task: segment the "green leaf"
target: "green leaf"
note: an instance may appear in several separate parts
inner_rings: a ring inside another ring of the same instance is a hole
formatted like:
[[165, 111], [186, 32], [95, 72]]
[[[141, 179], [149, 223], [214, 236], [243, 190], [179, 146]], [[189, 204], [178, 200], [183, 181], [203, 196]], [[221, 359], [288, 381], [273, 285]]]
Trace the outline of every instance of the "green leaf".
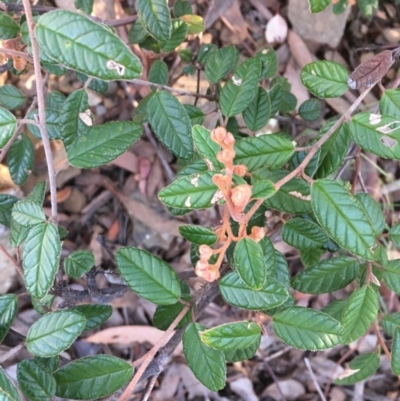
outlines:
[[260, 341], [253, 344], [249, 347], [244, 349], [225, 351], [224, 350], [225, 360], [228, 362], [236, 362], [248, 360], [254, 356], [258, 349], [261, 341], [261, 337], [260, 336]]
[[389, 263], [385, 266], [385, 270], [383, 272], [383, 277], [387, 286], [396, 293], [400, 295], [400, 259], [390, 260]]
[[388, 89], [383, 93], [379, 103], [379, 108], [380, 114], [385, 115], [389, 115], [400, 119], [400, 89]]
[[17, 296], [12, 294], [0, 295], [0, 343], [1, 343], [9, 330], [17, 312], [17, 308], [18, 300]]
[[174, 154], [178, 157], [186, 159], [191, 158], [194, 152], [190, 119], [185, 109], [175, 96], [165, 91], [158, 91], [149, 101], [147, 107], [149, 121], [155, 133], [163, 145]]
[[222, 352], [209, 347], [201, 341], [199, 332], [205, 329], [205, 327], [195, 323], [190, 323], [183, 334], [183, 351], [189, 367], [193, 372], [196, 378], [204, 385], [212, 391], [217, 391], [222, 389], [225, 387], [226, 375], [226, 365], [224, 355]]
[[17, 390], [13, 383], [8, 377], [5, 372], [3, 368], [0, 366], [0, 400], [3, 401], [21, 401], [21, 399]]
[[25, 200], [27, 201], [31, 201], [35, 202], [40, 205], [42, 205], [44, 201], [46, 189], [46, 181], [40, 181], [39, 183], [35, 185], [35, 186]]
[[327, 305], [321, 309], [321, 312], [325, 313], [332, 317], [340, 322], [342, 322], [342, 320], [343, 312], [347, 302], [347, 299], [340, 299], [331, 302]]
[[32, 303], [34, 308], [40, 315], [44, 315], [50, 311], [53, 303], [55, 299], [55, 295], [47, 294], [46, 296], [40, 299], [38, 299], [32, 298]]
[[84, 330], [90, 330], [97, 327], [103, 323], [111, 316], [112, 312], [112, 307], [108, 305], [90, 304], [83, 304], [75, 307], [70, 310], [78, 312], [83, 315], [86, 319], [86, 325]]
[[319, 100], [317, 99], [309, 99], [304, 102], [301, 105], [299, 109], [299, 113], [302, 118], [307, 121], [314, 121], [318, 120], [321, 116], [322, 111], [321, 108], [321, 104]]
[[76, 167], [85, 168], [91, 168], [100, 166], [110, 162], [115, 159], [129, 148], [134, 143], [140, 138], [143, 129], [141, 125], [127, 121], [113, 121], [97, 126], [91, 127], [83, 134], [75, 139], [67, 151], [67, 157], [70, 164]]
[[46, 218], [42, 207], [36, 202], [28, 200], [24, 200], [16, 203], [12, 210], [12, 218], [18, 223], [24, 226], [32, 226], [44, 222]]
[[189, 1], [183, 0], [177, 0], [174, 5], [173, 10], [174, 15], [177, 19], [178, 18], [184, 15], [188, 15], [192, 14], [192, 7]]
[[264, 242], [264, 255], [267, 266], [267, 278], [273, 278], [282, 284], [287, 288], [290, 286], [290, 275], [287, 262], [285, 257], [277, 250], [274, 247], [271, 240], [266, 237], [260, 243]]
[[331, 0], [309, 0], [310, 9], [312, 13], [318, 13], [322, 11], [328, 7], [331, 2]]
[[[185, 305], [179, 302], [172, 305], [158, 305], [153, 317], [153, 326], [159, 329], [164, 331], [168, 329], [175, 319], [183, 309]], [[190, 310], [188, 311], [176, 327], [178, 329], [183, 327], [190, 323], [192, 315]], [[183, 296], [182, 298], [186, 301], [190, 301], [191, 298]]]
[[372, 260], [373, 256], [370, 248], [375, 244], [375, 236], [367, 215], [354, 196], [346, 189], [336, 181], [325, 179], [314, 181], [311, 188], [312, 205], [315, 215], [320, 224], [337, 243], [354, 254], [368, 260]]
[[84, 274], [88, 272], [95, 264], [93, 253], [87, 250], [79, 250], [71, 253], [64, 261], [64, 269], [67, 275], [73, 278], [78, 279]]
[[[322, 145], [318, 163], [318, 169], [315, 175], [318, 178], [325, 178], [336, 170], [340, 166], [341, 166], [349, 148], [351, 140], [351, 137], [348, 132], [345, 124], [342, 124], [323, 145]], [[332, 122], [321, 129], [319, 135], [326, 133], [333, 124]]]
[[283, 98], [284, 91], [283, 90], [281, 85], [277, 84], [277, 85], [273, 86], [268, 93], [270, 98], [270, 109], [271, 107], [270, 117], [274, 117], [280, 108]]
[[[205, 66], [205, 74], [207, 79], [210, 83], [214, 84], [218, 82], [222, 79], [231, 71], [235, 68], [239, 58], [239, 53], [235, 46], [227, 46], [215, 51], [211, 50], [211, 54], [210, 54]], [[210, 45], [207, 45], [207, 51], [214, 48]], [[202, 61], [198, 60], [203, 63], [205, 62], [204, 58]]]
[[261, 49], [257, 51], [256, 56], [260, 59], [262, 67], [261, 68], [261, 78], [266, 79], [270, 79], [276, 74], [278, 66], [278, 62], [276, 54], [274, 50], [270, 45], [266, 47]]
[[183, 21], [179, 19], [172, 20], [172, 27], [171, 36], [169, 40], [160, 43], [160, 50], [165, 53], [168, 53], [173, 51], [179, 46], [183, 43], [188, 32], [188, 25]]
[[301, 349], [313, 351], [327, 349], [339, 344], [343, 333], [343, 327], [339, 322], [328, 315], [319, 311], [303, 307], [293, 306], [284, 309], [276, 313], [273, 317], [273, 328], [277, 336], [288, 345]]
[[33, 360], [25, 359], [20, 362], [17, 367], [17, 380], [21, 390], [28, 399], [34, 401], [47, 401], [55, 395], [56, 387], [56, 382], [51, 373], [42, 368], [42, 366]]
[[2, 194], [0, 194], [0, 224], [1, 224], [9, 228], [10, 228], [11, 221], [12, 215], [12, 210], [13, 206], [20, 200], [18, 198], [12, 195]]
[[[46, 98], [46, 106], [50, 109], [61, 111], [62, 108], [66, 99], [65, 95], [57, 91], [53, 91], [49, 92]], [[84, 74], [79, 74], [82, 75]]]
[[372, 153], [384, 158], [393, 159], [400, 159], [400, 124], [396, 117], [384, 115], [379, 115], [368, 112], [356, 114], [348, 125], [349, 132], [350, 132], [355, 143], [368, 152]]
[[261, 87], [258, 87], [256, 96], [254, 98], [247, 108], [243, 112], [243, 118], [246, 125], [249, 130], [254, 132], [259, 130], [264, 127], [267, 123], [270, 117], [271, 105], [269, 96], [265, 89]]
[[334, 14], [339, 15], [343, 13], [344, 13], [348, 6], [349, 5], [347, 0], [339, 0], [337, 3], [333, 4], [332, 10]]
[[143, 26], [148, 32], [152, 36], [159, 41], [164, 41], [168, 40], [171, 36], [171, 20], [170, 13], [167, 2], [164, 0], [138, 0], [136, 5], [138, 13], [139, 18]]
[[156, 92], [152, 91], [140, 101], [138, 106], [135, 108], [132, 119], [133, 122], [140, 124], [147, 122], [148, 122], [148, 118], [147, 107], [148, 103], [153, 96], [154, 96]]
[[128, 33], [128, 40], [130, 44], [140, 44], [148, 37], [148, 33], [144, 28], [140, 20], [138, 18], [132, 25]]
[[260, 180], [255, 183], [252, 188], [252, 199], [265, 199], [269, 198], [275, 194], [276, 190], [273, 183], [270, 181], [264, 180]]
[[162, 260], [154, 256], [149, 252], [131, 247], [125, 247], [118, 250], [116, 257], [117, 267], [119, 272], [130, 288], [140, 296], [158, 305], [169, 305], [177, 302], [181, 294], [179, 281], [174, 270], [166, 263]]
[[384, 330], [389, 336], [394, 337], [394, 335], [396, 328], [400, 327], [400, 313], [398, 312], [399, 313], [394, 313], [384, 316], [382, 320], [382, 325]]
[[32, 359], [44, 369], [51, 373], [54, 373], [57, 369], [58, 371], [59, 360], [59, 356], [53, 356], [55, 357], [43, 358], [39, 357], [35, 357]]
[[25, 97], [15, 86], [11, 85], [4, 85], [0, 87], [0, 105], [8, 109], [15, 109], [20, 107], [24, 104], [25, 100]]
[[25, 240], [27, 236], [29, 231], [29, 227], [26, 227], [22, 226], [13, 220], [11, 220], [10, 229], [9, 240], [11, 245], [15, 247], [19, 246]]
[[221, 199], [218, 188], [212, 181], [212, 178], [215, 174], [215, 172], [209, 171], [176, 179], [168, 186], [161, 190], [158, 196], [161, 201], [168, 206], [186, 209], [204, 209], [212, 206]]
[[0, 108], [0, 149], [4, 147], [6, 145], [13, 135], [16, 129], [17, 124], [15, 116], [6, 109], [1, 107]]
[[[211, 44], [204, 44], [200, 46], [197, 56], [197, 59], [200, 64], [205, 64], [214, 54], [217, 50], [216, 46], [214, 44], [210, 43]], [[232, 69], [234, 68], [233, 66]]]
[[364, 16], [368, 18], [374, 15], [378, 9], [379, 4], [378, 0], [357, 0], [358, 8], [359, 6], [360, 10]]
[[248, 59], [235, 69], [234, 74], [224, 86], [220, 94], [219, 103], [221, 110], [224, 116], [234, 116], [244, 111], [251, 103], [257, 92], [257, 88], [261, 70], [261, 63], [258, 58], [253, 57]]
[[318, 294], [332, 292], [345, 287], [359, 276], [360, 270], [359, 265], [354, 258], [342, 256], [344, 257], [336, 257], [320, 261], [320, 262], [315, 265], [308, 268], [294, 277], [291, 282], [293, 288], [303, 293], [312, 294]]
[[389, 232], [389, 238], [393, 243], [396, 247], [400, 247], [400, 223], [398, 223], [391, 228]]
[[211, 139], [211, 132], [205, 128], [199, 125], [195, 125], [192, 130], [194, 144], [199, 154], [204, 160], [208, 166], [210, 170], [220, 170], [224, 168], [223, 164], [217, 160], [217, 155], [221, 148], [218, 144]]
[[195, 225], [183, 225], [179, 227], [179, 231], [182, 236], [189, 241], [196, 244], [200, 245], [204, 244], [209, 245], [213, 245], [217, 240], [217, 235], [211, 230], [204, 227], [199, 226]]
[[347, 70], [341, 65], [335, 62], [329, 61], [317, 61], [306, 65], [302, 70], [301, 75], [301, 81], [306, 88], [317, 97], [328, 98], [341, 97], [348, 89], [348, 85], [347, 80], [349, 75]]
[[142, 74], [142, 66], [139, 60], [119, 38], [106, 27], [93, 21], [84, 15], [65, 10], [56, 10], [47, 13], [40, 17], [35, 29], [35, 34], [41, 49], [52, 59], [66, 67], [103, 80], [127, 80], [136, 78]]
[[16, 38], [20, 30], [20, 27], [18, 23], [14, 21], [11, 17], [6, 14], [2, 12], [0, 14], [0, 40]]
[[96, 355], [82, 358], [71, 362], [61, 367], [54, 375], [57, 385], [56, 395], [59, 397], [69, 399], [88, 400], [95, 399], [107, 396], [120, 389], [128, 383], [133, 374], [133, 369], [130, 364], [123, 360], [110, 355]]
[[248, 348], [254, 343], [259, 341], [261, 333], [261, 329], [259, 325], [253, 322], [247, 321], [242, 322], [228, 323], [200, 332], [201, 341], [208, 346], [218, 350], [225, 351]]
[[343, 311], [343, 315], [342, 322], [344, 329], [342, 340], [342, 344], [349, 344], [364, 335], [369, 329], [376, 318], [378, 311], [378, 299], [377, 292], [371, 287], [362, 287], [353, 292], [349, 298]]
[[26, 345], [29, 352], [36, 356], [45, 357], [55, 356], [70, 347], [72, 344], [85, 328], [86, 320], [84, 316], [77, 312], [70, 310], [58, 310], [45, 315], [35, 322], [30, 328], [27, 334]]
[[198, 125], [202, 125], [204, 123], [205, 117], [205, 116], [202, 110], [196, 106], [189, 104], [183, 104], [184, 107], [191, 121], [192, 126]]
[[41, 64], [44, 69], [51, 74], [58, 75], [56, 76], [61, 76], [65, 74], [67, 71], [68, 70], [64, 67], [63, 66], [51, 63], [49, 63], [42, 61]]
[[321, 247], [328, 242], [329, 239], [324, 230], [323, 230], [316, 224], [308, 220], [303, 219], [299, 218], [293, 218], [284, 224], [282, 228], [282, 239], [288, 244], [298, 249], [317, 248]]
[[200, 16], [191, 14], [192, 15], [184, 15], [179, 18], [186, 23], [188, 27], [188, 34], [191, 35], [195, 35], [200, 33], [204, 31], [205, 27], [204, 19]]
[[157, 84], [164, 85], [168, 84], [168, 69], [167, 64], [160, 60], [155, 60], [157, 61], [154, 61], [150, 68], [149, 74], [148, 78], [149, 82], [153, 82]]
[[[48, 133], [50, 139], [60, 139], [60, 124], [59, 126], [60, 111], [51, 109], [47, 107], [45, 111], [46, 117], [46, 125]], [[26, 124], [29, 130], [36, 138], [41, 139], [41, 134], [40, 130], [38, 126], [33, 124]], [[34, 110], [26, 116], [32, 120], [36, 118], [38, 114], [38, 110]]]
[[391, 360], [391, 368], [392, 372], [396, 375], [400, 375], [400, 328], [396, 328], [394, 334], [391, 352], [392, 359]]
[[28, 136], [24, 134], [20, 134], [22, 135], [14, 141], [9, 150], [7, 154], [7, 160], [10, 173], [12, 179], [14, 183], [18, 185], [22, 185], [27, 179], [29, 175], [33, 168], [34, 162], [34, 148], [32, 143]]
[[245, 164], [250, 172], [252, 172], [261, 167], [269, 166], [272, 169], [276, 169], [285, 164], [294, 153], [294, 144], [281, 134], [270, 134], [268, 135], [261, 135], [257, 137], [250, 137], [242, 139], [236, 142], [235, 147], [236, 155], [235, 160], [235, 164]]
[[297, 104], [297, 99], [291, 92], [287, 91], [283, 91], [283, 95], [279, 108], [282, 112], [287, 113], [288, 113], [292, 111], [296, 108]]
[[307, 267], [313, 266], [319, 262], [321, 257], [325, 252], [323, 249], [309, 248], [304, 248], [299, 250], [301, 260], [304, 266]]
[[64, 103], [61, 109], [59, 120], [60, 137], [63, 141], [67, 151], [76, 138], [86, 133], [91, 128], [79, 117], [82, 113], [87, 117], [86, 111], [90, 110], [88, 102], [88, 95], [85, 89], [81, 89], [71, 93]]
[[227, 303], [239, 308], [253, 310], [259, 310], [273, 308], [278, 306], [284, 303], [288, 297], [288, 292], [284, 285], [273, 279], [268, 277], [261, 289], [257, 291], [252, 289], [247, 286], [235, 271], [224, 276], [219, 283], [221, 295]]
[[[276, 194], [270, 198], [264, 201], [264, 205], [268, 208], [275, 209], [284, 212], [294, 214], [303, 214], [307, 213], [311, 210], [310, 195], [310, 187], [306, 182], [298, 178], [294, 178], [282, 186]], [[290, 172], [282, 170], [278, 170], [272, 172], [265, 169], [259, 169], [253, 175], [253, 179], [255, 182], [260, 179], [264, 180], [266, 179], [275, 183], [286, 176]]]
[[61, 250], [61, 246], [57, 229], [53, 224], [44, 222], [36, 225], [30, 228], [27, 235], [22, 255], [24, 274], [25, 286], [30, 295], [34, 298], [40, 298], [44, 297], [49, 289], [53, 284], [54, 278], [58, 268]]
[[378, 202], [377, 202], [367, 193], [357, 193], [355, 196], [369, 218], [375, 235], [380, 235], [383, 231], [385, 227], [385, 217], [380, 206]]
[[236, 245], [234, 252], [234, 256], [235, 266], [240, 277], [249, 288], [256, 290], [261, 290], [266, 280], [266, 265], [264, 259], [264, 255], [261, 246], [256, 242], [250, 238], [247, 237], [240, 240]]
[[75, 2], [74, 3], [76, 8], [81, 10], [90, 15], [92, 12], [93, 8], [93, 4], [94, 0], [75, 0]]
[[[375, 353], [367, 353], [356, 356], [350, 363], [349, 368], [351, 374], [341, 379], [339, 378], [334, 381], [335, 384], [342, 385], [349, 385], [354, 384], [365, 379], [374, 374], [377, 370], [380, 364], [380, 360], [379, 356]], [[343, 372], [346, 373], [346, 370]]]

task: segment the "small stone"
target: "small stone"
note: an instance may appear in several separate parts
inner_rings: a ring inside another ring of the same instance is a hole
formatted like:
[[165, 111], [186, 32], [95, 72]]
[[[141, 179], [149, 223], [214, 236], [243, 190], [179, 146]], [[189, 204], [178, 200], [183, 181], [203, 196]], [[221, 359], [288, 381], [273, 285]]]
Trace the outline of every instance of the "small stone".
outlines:
[[330, 392], [329, 394], [330, 398], [330, 400], [339, 401], [345, 401], [347, 397], [343, 390], [338, 387], [333, 387]]
[[[304, 387], [301, 383], [297, 381], [292, 379], [280, 381], [278, 383], [281, 391], [286, 400], [291, 401], [295, 401], [306, 392]], [[268, 395], [276, 399], [280, 399], [281, 395], [277, 386], [275, 382], [269, 386], [263, 391], [263, 395]]]
[[396, 43], [396, 44], [400, 42], [400, 28], [385, 28], [382, 32], [383, 37], [385, 38], [387, 42], [392, 43]]

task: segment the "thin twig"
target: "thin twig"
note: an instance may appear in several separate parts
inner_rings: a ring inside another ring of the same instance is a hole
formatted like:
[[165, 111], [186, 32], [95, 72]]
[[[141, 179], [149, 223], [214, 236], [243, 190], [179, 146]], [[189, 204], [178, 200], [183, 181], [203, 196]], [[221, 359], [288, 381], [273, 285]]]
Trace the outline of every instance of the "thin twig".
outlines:
[[0, 250], [11, 263], [13, 264], [17, 271], [23, 279], [24, 275], [23, 272], [21, 268], [18, 264], [16, 260], [1, 246], [0, 245]]
[[268, 371], [272, 378], [281, 397], [281, 401], [286, 401], [286, 399], [280, 387], [279, 382], [276, 376], [270, 366], [266, 360], [264, 360], [264, 365]]
[[189, 310], [190, 308], [186, 305], [179, 314], [174, 320], [165, 332], [153, 347], [146, 355], [146, 357], [139, 369], [132, 379], [123, 393], [119, 399], [119, 401], [127, 401], [129, 398], [137, 383], [138, 383], [146, 369], [157, 353], [159, 349], [163, 346], [174, 330], [179, 323]]
[[7, 56], [11, 56], [18, 57], [26, 59], [30, 61], [32, 61], [32, 58], [28, 53], [24, 52], [18, 51], [11, 49], [1, 48], [0, 46], [0, 54], [3, 54]]
[[315, 375], [313, 371], [308, 358], [304, 358], [304, 361], [306, 366], [308, 370], [318, 393], [321, 398], [322, 401], [327, 401], [324, 394], [323, 393]]
[[37, 99], [38, 103], [39, 125], [48, 169], [51, 204], [51, 218], [54, 223], [57, 224], [57, 199], [56, 176], [52, 158], [52, 155], [50, 143], [46, 125], [45, 100], [43, 90], [43, 78], [41, 72], [38, 44], [34, 35], [34, 23], [32, 15], [31, 6], [29, 0], [23, 0], [24, 9], [30, 37], [31, 41], [35, 76], [36, 81]]
[[210, 100], [214, 100], [217, 99], [213, 96], [205, 95], [194, 92], [187, 91], [170, 87], [165, 85], [157, 84], [143, 80], [139, 79], [134, 79], [127, 82], [131, 82], [134, 84], [142, 85], [144, 86], [155, 87], [155, 88], [167, 90], [167, 91], [177, 93], [178, 95], [191, 96], [203, 98]]
[[357, 182], [358, 178], [358, 174], [360, 171], [361, 162], [360, 161], [361, 148], [358, 146], [357, 145], [355, 156], [355, 164], [353, 178], [351, 188], [351, 192], [354, 196], [355, 189]]
[[0, 357], [0, 364], [1, 364], [8, 359], [25, 347], [25, 342], [19, 344]]
[[[312, 147], [307, 155], [300, 164], [300, 165], [274, 185], [277, 191], [284, 185], [302, 172], [303, 172], [306, 167], [317, 152], [325, 142], [329, 139], [345, 120], [349, 119], [351, 115], [357, 108], [362, 101], [371, 90], [375, 86], [373, 85], [368, 88], [361, 94], [350, 107], [332, 126]], [[252, 207], [242, 219], [240, 222], [245, 224], [248, 222], [264, 201], [264, 199], [258, 199]]]
[[156, 382], [158, 375], [153, 375], [149, 380], [146, 386], [145, 392], [143, 394], [140, 401], [147, 401], [149, 397]]
[[373, 326], [375, 332], [377, 336], [377, 339], [387, 357], [388, 357], [389, 361], [391, 360], [391, 354], [385, 343], [385, 341], [380, 332], [377, 322], [375, 322]]

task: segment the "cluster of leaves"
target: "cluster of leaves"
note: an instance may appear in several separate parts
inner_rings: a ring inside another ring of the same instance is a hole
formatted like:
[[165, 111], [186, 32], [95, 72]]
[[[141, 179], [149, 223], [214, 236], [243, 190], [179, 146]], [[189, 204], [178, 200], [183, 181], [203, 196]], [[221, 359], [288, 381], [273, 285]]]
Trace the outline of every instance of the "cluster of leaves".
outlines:
[[[221, 48], [208, 44], [200, 46], [196, 54], [186, 49], [179, 52], [188, 74], [203, 70], [209, 83], [209, 94], [215, 101], [225, 121], [219, 121], [235, 136], [233, 164], [246, 166], [246, 175], [233, 175], [233, 186], [251, 185], [251, 201], [244, 213], [251, 213], [246, 229], [225, 251], [231, 270], [218, 281], [219, 289], [224, 301], [235, 307], [269, 315], [276, 335], [289, 345], [306, 350], [323, 350], [339, 344], [348, 344], [363, 336], [380, 315], [385, 332], [393, 337], [392, 371], [400, 375], [400, 314], [384, 315], [379, 306], [379, 284], [382, 279], [393, 292], [400, 294], [400, 260], [387, 261], [385, 230], [389, 232], [389, 240], [400, 247], [400, 225], [389, 228], [378, 203], [367, 193], [351, 194], [347, 185], [332, 179], [341, 166], [352, 141], [366, 151], [385, 158], [400, 159], [400, 90], [387, 90], [380, 101], [380, 114], [359, 113], [330, 133], [333, 121], [327, 122], [308, 145], [311, 149], [319, 139], [329, 134], [329, 139], [320, 146], [302, 173], [306, 180], [297, 176], [286, 182], [285, 177], [299, 167], [309, 151], [298, 151], [288, 131], [268, 135], [262, 130], [276, 113], [293, 118], [297, 101], [287, 80], [277, 75], [277, 60], [274, 49], [267, 47], [240, 63], [238, 50], [232, 46]], [[102, 166], [126, 151], [141, 135], [143, 123], [149, 122], [160, 142], [177, 157], [181, 169], [176, 179], [159, 193], [160, 199], [175, 216], [225, 203], [212, 177], [226, 173], [211, 131], [203, 127], [204, 115], [201, 109], [191, 104], [183, 104], [167, 90], [153, 91], [139, 103], [130, 122], [113, 122], [94, 126], [88, 103], [87, 88], [103, 92], [109, 80], [133, 80], [142, 73], [141, 63], [111, 29], [79, 13], [58, 10], [36, 17], [35, 34], [39, 43], [42, 67], [53, 74], [62, 74], [70, 68], [86, 86], [66, 96], [52, 91], [47, 96], [46, 123], [51, 138], [64, 142], [69, 164], [82, 168]], [[10, 241], [13, 246], [22, 246], [22, 260], [25, 285], [35, 308], [43, 316], [31, 326], [26, 338], [26, 348], [35, 357], [18, 364], [18, 384], [26, 396], [33, 401], [48, 399], [55, 396], [72, 399], [91, 399], [103, 397], [123, 387], [133, 375], [133, 368], [121, 359], [100, 355], [79, 359], [59, 367], [58, 354], [69, 348], [83, 331], [97, 327], [110, 316], [111, 308], [106, 305], [84, 305], [50, 312], [54, 297], [52, 290], [56, 273], [60, 267], [61, 239], [68, 233], [46, 217], [43, 210], [45, 183], [39, 183], [24, 201], [10, 195], [0, 195], [0, 223], [10, 228]], [[152, 323], [165, 331], [188, 304], [193, 306], [177, 326], [184, 328], [183, 349], [190, 368], [203, 384], [215, 391], [225, 387], [226, 362], [240, 361], [254, 356], [259, 345], [262, 331], [260, 325], [252, 321], [233, 322], [208, 329], [194, 321], [195, 301], [188, 287], [168, 264], [145, 250], [125, 246], [116, 253], [117, 269], [128, 286], [140, 296], [158, 305]], [[162, 57], [177, 48], [188, 36], [201, 32], [204, 27], [201, 17], [193, 16], [189, 1], [175, 1], [172, 19], [165, 0], [137, 0], [138, 17], [130, 32], [130, 41]], [[348, 71], [338, 63], [318, 61], [304, 67], [300, 76], [306, 88], [318, 98], [338, 97], [348, 90]], [[282, 240], [299, 250], [305, 269], [292, 278], [286, 261], [267, 236], [258, 241], [249, 237], [253, 227], [264, 227], [264, 213], [268, 210], [284, 215], [286, 221], [282, 228]], [[0, 89], [0, 126], [0, 147], [4, 147], [16, 133], [18, 121], [8, 109], [21, 107], [25, 99], [16, 88], [8, 85]], [[19, 185], [25, 181], [33, 164], [33, 146], [27, 135], [21, 133], [8, 152], [8, 162], [13, 180]], [[355, 289], [348, 298], [334, 301], [321, 310], [296, 306], [290, 289], [310, 294], [331, 293], [352, 283]], [[219, 236], [217, 229], [183, 224], [180, 234], [192, 244], [192, 264], [197, 265], [201, 245], [217, 248]], [[358, 356], [350, 363], [351, 373], [336, 381], [340, 384], [352, 384], [375, 372], [379, 365], [378, 352]], [[92, 268], [95, 259], [89, 251], [76, 251], [63, 261], [63, 270], [70, 278], [79, 278]], [[0, 39], [20, 38], [30, 50], [30, 40], [24, 18], [18, 24], [10, 15], [0, 14]], [[0, 340], [8, 332], [17, 311], [17, 296], [4, 294], [0, 299]], [[321, 120], [321, 105], [316, 97], [299, 106], [299, 116], [306, 121]], [[158, 58], [149, 71], [149, 81], [162, 85], [168, 84], [168, 66]], [[18, 391], [0, 369], [0, 388], [7, 388], [8, 399], [19, 400]], [[237, 222], [227, 219], [226, 223], [236, 235], [240, 231]], [[41, 137], [39, 127], [32, 123], [28, 127], [33, 136]], [[239, 114], [252, 135], [244, 133], [238, 122]], [[320, 260], [327, 251], [333, 257]], [[259, 207], [255, 212], [250, 209], [256, 202]], [[26, 117], [34, 120], [36, 110]]]
[[[354, 2], [349, 0], [335, 0], [337, 1], [329, 0], [309, 0], [310, 9], [312, 13], [318, 13], [326, 9], [331, 3], [333, 4], [332, 9], [335, 14], [341, 14], [346, 11], [347, 7], [348, 7], [354, 4]], [[374, 15], [378, 9], [379, 4], [378, 0], [357, 0], [357, 4], [362, 14], [367, 18], [368, 18]]]

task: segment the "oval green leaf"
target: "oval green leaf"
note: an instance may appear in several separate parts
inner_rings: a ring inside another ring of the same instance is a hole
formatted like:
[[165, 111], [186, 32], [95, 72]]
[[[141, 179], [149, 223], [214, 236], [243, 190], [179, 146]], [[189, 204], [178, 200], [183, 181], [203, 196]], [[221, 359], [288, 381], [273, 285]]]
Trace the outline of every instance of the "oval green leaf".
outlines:
[[67, 157], [70, 164], [76, 167], [83, 168], [91, 168], [103, 165], [112, 161], [124, 152], [134, 143], [139, 139], [142, 133], [142, 126], [133, 122], [123, 121], [113, 121], [97, 126], [91, 127], [87, 132], [76, 138], [67, 151]]
[[72, 69], [103, 80], [129, 80], [140, 76], [142, 72], [142, 66], [139, 60], [119, 38], [107, 28], [85, 16], [77, 13], [65, 10], [55, 10], [41, 16], [35, 28], [35, 34], [41, 49], [52, 59], [68, 68]]
[[90, 304], [83, 304], [70, 309], [78, 312], [83, 315], [86, 319], [86, 325], [84, 330], [91, 330], [95, 328], [103, 323], [111, 316], [112, 312], [112, 307], [108, 305]]
[[95, 261], [94, 258], [93, 253], [87, 250], [79, 250], [70, 254], [64, 261], [64, 269], [67, 275], [73, 278], [78, 279], [84, 274], [88, 272], [94, 265]]
[[171, 36], [171, 20], [170, 13], [167, 2], [164, 0], [137, 0], [137, 9], [140, 22], [149, 34], [159, 41], [167, 41]]
[[55, 356], [71, 346], [72, 344], [85, 328], [86, 320], [84, 316], [77, 312], [69, 310], [59, 310], [47, 314], [42, 317], [32, 325], [27, 334], [26, 345], [29, 352], [36, 356], [43, 357], [48, 357]]
[[34, 201], [28, 200], [24, 200], [16, 203], [12, 210], [12, 218], [19, 224], [23, 226], [32, 226], [44, 222], [46, 219], [43, 209], [40, 204]]
[[60, 398], [82, 400], [91, 400], [107, 396], [120, 389], [129, 382], [133, 374], [133, 369], [130, 364], [123, 360], [110, 355], [97, 355], [82, 358], [69, 363], [60, 368], [54, 375], [57, 385], [56, 395]]
[[286, 344], [300, 349], [313, 351], [327, 349], [339, 344], [343, 333], [343, 327], [339, 322], [328, 315], [322, 312], [303, 307], [292, 306], [284, 309], [276, 313], [273, 317], [273, 328], [277, 336], [283, 340]]
[[244, 121], [247, 127], [251, 131], [257, 131], [264, 127], [267, 123], [270, 117], [271, 107], [269, 95], [264, 88], [258, 86], [257, 94], [247, 108], [242, 113]]
[[116, 257], [117, 267], [119, 272], [130, 288], [140, 296], [158, 305], [169, 305], [177, 302], [181, 294], [179, 281], [175, 272], [169, 265], [162, 260], [154, 256], [149, 252], [131, 247], [126, 247], [118, 250]]
[[53, 224], [44, 222], [36, 225], [29, 229], [26, 239], [22, 255], [24, 275], [25, 284], [27, 290], [32, 297], [40, 299], [44, 297], [49, 289], [53, 284], [54, 278], [58, 268], [61, 249], [61, 245], [57, 229]]
[[147, 105], [147, 109], [149, 121], [155, 133], [163, 145], [174, 154], [178, 157], [185, 159], [190, 159], [193, 155], [194, 149], [193, 144], [191, 123], [188, 114], [185, 109], [175, 96], [165, 91], [159, 91], [150, 99]]
[[259, 341], [261, 334], [261, 329], [259, 325], [253, 322], [243, 322], [228, 323], [200, 332], [201, 341], [208, 346], [218, 350], [225, 351], [247, 348]]
[[10, 328], [13, 321], [15, 317], [17, 312], [17, 308], [18, 300], [17, 296], [12, 294], [0, 295], [0, 343], [2, 342], [5, 336]]
[[198, 380], [204, 385], [212, 391], [217, 391], [222, 389], [225, 387], [226, 375], [226, 365], [223, 352], [222, 352], [209, 347], [201, 341], [199, 332], [205, 329], [205, 327], [191, 322], [186, 329], [183, 335], [183, 352], [190, 368]]
[[213, 245], [217, 240], [217, 235], [211, 230], [204, 227], [199, 226], [195, 225], [183, 225], [179, 227], [179, 231], [182, 236], [189, 241], [198, 245], [206, 244], [207, 245]]
[[0, 397], [1, 401], [21, 401], [18, 391], [11, 380], [9, 379], [4, 370], [0, 365]]
[[375, 373], [378, 368], [380, 364], [380, 360], [379, 356], [375, 353], [369, 353], [356, 356], [350, 363], [348, 369], [343, 372], [343, 375], [347, 375], [345, 377], [336, 379], [333, 383], [340, 385], [349, 385], [354, 384], [360, 381], [364, 380]]
[[8, 109], [15, 109], [20, 107], [24, 104], [25, 100], [25, 97], [15, 86], [11, 85], [4, 85], [0, 87], [0, 104]]
[[395, 331], [393, 339], [392, 347], [391, 352], [392, 357], [391, 362], [391, 366], [392, 372], [396, 375], [400, 375], [400, 328], [396, 328]]
[[34, 148], [32, 143], [28, 136], [23, 134], [14, 141], [9, 150], [7, 154], [7, 160], [10, 173], [12, 180], [18, 185], [22, 185], [27, 179], [30, 173], [33, 169], [34, 161]]
[[373, 255], [370, 248], [374, 245], [375, 241], [374, 232], [368, 217], [363, 209], [355, 198], [341, 185], [336, 181], [325, 179], [314, 181], [311, 188], [312, 206], [316, 217], [320, 224], [337, 243], [354, 254], [368, 260], [373, 260]]
[[341, 65], [335, 62], [327, 61], [316, 61], [305, 66], [301, 72], [301, 81], [306, 88], [317, 97], [328, 98], [341, 97], [348, 89], [348, 85], [347, 80], [349, 75], [347, 70]]

